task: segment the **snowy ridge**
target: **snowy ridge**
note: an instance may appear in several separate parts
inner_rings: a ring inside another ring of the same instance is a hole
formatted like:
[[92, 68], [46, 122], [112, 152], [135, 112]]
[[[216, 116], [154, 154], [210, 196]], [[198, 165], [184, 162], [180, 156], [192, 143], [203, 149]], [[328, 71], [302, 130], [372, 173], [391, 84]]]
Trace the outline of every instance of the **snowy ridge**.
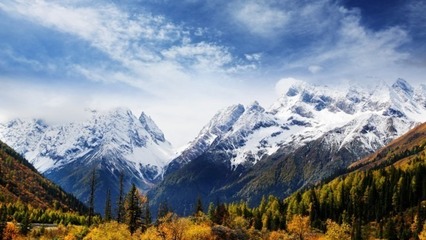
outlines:
[[333, 149], [338, 150], [344, 148], [349, 149], [352, 142], [360, 143], [364, 154], [376, 150], [407, 131], [419, 123], [426, 121], [426, 88], [423, 84], [420, 88], [415, 89], [403, 79], [399, 79], [390, 86], [382, 82], [372, 89], [368, 89], [357, 86], [350, 86], [345, 89], [336, 89], [325, 86], [318, 86], [310, 85], [304, 82], [295, 81], [290, 84], [285, 94], [280, 97], [267, 111], [256, 102], [247, 106], [235, 105], [221, 111], [202, 129], [197, 138], [172, 162], [188, 163], [204, 153], [219, 151], [226, 153], [229, 158], [224, 160], [229, 162], [234, 169], [239, 165], [254, 165], [264, 157], [272, 154], [281, 148], [295, 149], [321, 137], [325, 137], [325, 142]]
[[245, 110], [243, 105], [239, 104], [237, 105], [231, 106], [218, 112], [212, 119], [201, 131], [197, 138], [190, 142], [186, 148], [180, 153], [178, 153], [178, 157], [172, 161], [179, 165], [188, 163], [190, 161], [198, 157], [206, 151], [207, 151], [210, 146], [216, 142], [220, 141], [224, 134], [227, 133], [244, 112]]
[[134, 116], [130, 110], [123, 108], [118, 108], [106, 112], [90, 111], [90, 117], [84, 121], [50, 126], [39, 120], [15, 120], [5, 124], [0, 124], [0, 138], [23, 155], [42, 173], [54, 170], [79, 159], [87, 159], [87, 165], [92, 160], [104, 158], [109, 160], [106, 164], [115, 165], [114, 159], [125, 160], [138, 171], [141, 177], [146, 178], [143, 174], [144, 168], [149, 168], [153, 174], [148, 181], [160, 177], [172, 154], [172, 147], [165, 139], [163, 134], [155, 124], [152, 119], [143, 113], [139, 119]]

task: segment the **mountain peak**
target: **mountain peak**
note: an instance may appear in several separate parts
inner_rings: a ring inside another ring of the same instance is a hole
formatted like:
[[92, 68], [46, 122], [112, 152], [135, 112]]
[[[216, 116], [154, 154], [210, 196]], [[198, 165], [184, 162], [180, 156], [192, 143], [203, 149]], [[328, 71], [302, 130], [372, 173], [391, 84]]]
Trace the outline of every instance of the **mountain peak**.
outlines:
[[286, 80], [284, 83], [283, 80], [280, 82], [283, 89], [284, 95], [291, 97], [295, 96], [307, 89], [308, 89], [310, 85], [306, 82], [291, 78]]
[[414, 91], [412, 86], [406, 81], [403, 79], [400, 78], [396, 80], [396, 81], [392, 86], [393, 89], [399, 92], [402, 92], [406, 94], [407, 95], [412, 95]]
[[[133, 115], [132, 111], [128, 108], [124, 107], [117, 107], [110, 110], [107, 110], [105, 113], [109, 115], [124, 116], [133, 116]], [[95, 113], [97, 112], [95, 111], [94, 111]]]
[[152, 136], [154, 140], [157, 140], [161, 142], [165, 142], [165, 138], [163, 133], [160, 129], [151, 118], [151, 117], [142, 112], [139, 118], [139, 120], [146, 131]]
[[255, 111], [262, 112], [266, 110], [261, 106], [260, 105], [257, 101], [255, 101], [253, 102], [247, 106], [247, 111]]
[[220, 134], [229, 130], [233, 125], [241, 116], [245, 111], [244, 105], [238, 104], [237, 105], [233, 105], [220, 111], [217, 113], [206, 127], [210, 129], [212, 133], [220, 135]]

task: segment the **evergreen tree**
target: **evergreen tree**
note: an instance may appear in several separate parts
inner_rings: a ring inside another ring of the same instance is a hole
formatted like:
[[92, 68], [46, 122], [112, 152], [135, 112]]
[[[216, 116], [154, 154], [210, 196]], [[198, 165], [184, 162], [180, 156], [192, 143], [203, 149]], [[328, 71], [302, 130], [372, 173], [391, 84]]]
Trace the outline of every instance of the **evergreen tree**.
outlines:
[[207, 214], [210, 220], [213, 221], [214, 221], [215, 211], [215, 206], [213, 202], [210, 202], [208, 209], [208, 213]]
[[225, 204], [224, 203], [220, 203], [216, 208], [214, 220], [216, 221], [214, 222], [221, 225], [225, 225], [227, 222], [229, 217], [229, 213], [227, 209]]
[[105, 221], [111, 221], [112, 217], [111, 197], [111, 193], [110, 189], [108, 189], [106, 195], [105, 209], [104, 216]]
[[27, 234], [30, 230], [31, 226], [28, 212], [28, 208], [25, 208], [24, 212], [25, 211], [20, 224], [20, 233], [24, 235], [28, 235]]
[[124, 188], [123, 190], [124, 173], [122, 172], [120, 173], [119, 184], [119, 194], [117, 210], [117, 222], [122, 223], [124, 222], [125, 211], [124, 210]]
[[89, 206], [89, 212], [88, 221], [88, 225], [91, 226], [93, 222], [94, 210], [94, 202], [95, 198], [94, 196], [95, 192], [96, 174], [95, 167], [92, 171], [91, 176], [90, 185], [90, 189]]
[[202, 201], [200, 195], [197, 199], [197, 201], [195, 209], [194, 215], [197, 215], [204, 212], [202, 204]]
[[133, 234], [138, 228], [142, 226], [142, 205], [141, 196], [135, 185], [136, 184], [132, 184], [131, 190], [129, 192], [126, 197], [125, 205], [126, 219], [126, 223], [129, 227], [130, 232]]

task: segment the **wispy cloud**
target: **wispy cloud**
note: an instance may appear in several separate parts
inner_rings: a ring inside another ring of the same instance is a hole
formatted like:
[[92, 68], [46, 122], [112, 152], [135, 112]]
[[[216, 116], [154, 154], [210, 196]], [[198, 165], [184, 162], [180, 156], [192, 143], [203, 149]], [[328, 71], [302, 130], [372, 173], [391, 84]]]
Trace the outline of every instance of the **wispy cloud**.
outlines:
[[[287, 65], [287, 69], [307, 69], [312, 73], [322, 73], [324, 78], [333, 77], [335, 82], [344, 79], [354, 79], [360, 81], [372, 76], [384, 79], [387, 77], [396, 78], [395, 72], [389, 70], [391, 69], [396, 70], [397, 66], [401, 64], [405, 60], [409, 58], [409, 54], [400, 50], [401, 46], [410, 41], [410, 38], [405, 30], [398, 26], [376, 31], [370, 30], [360, 24], [361, 17], [358, 11], [352, 11], [339, 7], [336, 14], [339, 14], [340, 24], [329, 41], [323, 41], [311, 48], [305, 49], [305, 52], [296, 59]], [[315, 77], [321, 77], [316, 74]], [[315, 66], [321, 66], [320, 68]]]
[[[253, 0], [251, 1], [238, 1], [233, 4], [229, 4], [230, 19], [240, 24], [240, 28], [268, 39], [268, 41], [253, 42], [272, 52], [274, 50], [277, 54], [272, 53], [264, 54], [263, 60], [270, 60], [268, 65], [262, 65], [267, 69], [274, 69], [277, 78], [285, 76], [292, 76], [319, 81], [330, 81], [329, 77], [338, 82], [342, 79], [351, 79], [362, 81], [373, 76], [379, 78], [392, 80], [413, 71], [413, 69], [405, 70], [404, 62], [412, 57], [403, 47], [411, 41], [411, 35], [405, 27], [397, 25], [380, 29], [371, 29], [362, 24], [362, 12], [357, 9], [348, 9], [335, 1], [323, 0], [312, 2], [291, 0], [283, 1], [275, 1]], [[420, 17], [413, 17], [416, 21]], [[422, 4], [417, 2], [417, 6]]]
[[183, 44], [178, 46], [174, 46], [162, 52], [162, 55], [168, 60], [180, 63], [188, 68], [200, 71], [219, 71], [224, 70], [227, 66], [233, 62], [233, 58], [226, 48], [204, 42], [194, 43]]
[[193, 77], [194, 72], [210, 72], [225, 73], [230, 69], [234, 69], [238, 65], [245, 65], [239, 59], [231, 54], [228, 49], [213, 42], [193, 42], [192, 36], [199, 36], [203, 32], [201, 28], [193, 29], [174, 24], [161, 16], [155, 16], [147, 12], [125, 12], [115, 5], [111, 4], [87, 5], [70, 4], [40, 0], [34, 1], [17, 0], [4, 3], [0, 3], [0, 9], [25, 19], [70, 35], [85, 41], [108, 56], [113, 64], [120, 64], [125, 70], [117, 73], [108, 70], [110, 64], [91, 66], [84, 63], [71, 63], [68, 68], [85, 77], [95, 81], [118, 82], [124, 82], [133, 86], [140, 87], [151, 86], [166, 79], [173, 81], [187, 80]]
[[289, 14], [281, 9], [275, 8], [268, 3], [268, 1], [245, 1], [241, 2], [238, 2], [234, 5], [231, 6], [232, 10], [231, 14], [239, 24], [240, 24], [250, 32], [262, 36], [267, 37], [271, 36], [276, 36], [277, 31], [281, 31], [287, 24], [290, 18]]

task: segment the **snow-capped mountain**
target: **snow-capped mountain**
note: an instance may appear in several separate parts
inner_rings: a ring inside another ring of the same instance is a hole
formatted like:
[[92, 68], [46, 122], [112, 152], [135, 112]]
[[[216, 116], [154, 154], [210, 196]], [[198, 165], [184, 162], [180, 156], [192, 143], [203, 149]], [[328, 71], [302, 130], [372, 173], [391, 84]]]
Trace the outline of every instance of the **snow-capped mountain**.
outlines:
[[127, 189], [133, 181], [140, 189], [147, 191], [162, 178], [164, 167], [169, 163], [172, 153], [172, 145], [166, 141], [164, 135], [151, 118], [143, 112], [138, 119], [129, 109], [119, 108], [113, 110], [103, 112], [93, 111], [88, 112], [89, 116], [85, 121], [68, 123], [61, 125], [49, 125], [41, 120], [14, 120], [0, 126], [0, 139], [18, 151], [42, 173], [65, 189], [84, 201], [89, 191], [87, 183], [92, 169], [96, 169], [98, 183], [96, 208], [101, 212], [104, 202], [106, 190], [110, 188], [113, 194], [118, 193], [118, 177], [122, 171], [126, 179], [124, 184]]
[[196, 158], [206, 151], [214, 148], [229, 152], [231, 156], [230, 162], [232, 166], [249, 163], [254, 164], [264, 156], [274, 154], [280, 147], [287, 146], [297, 148], [324, 135], [326, 132], [343, 127], [342, 139], [332, 139], [341, 144], [337, 147], [342, 147], [355, 138], [362, 138], [366, 148], [374, 150], [407, 131], [417, 123], [426, 121], [426, 96], [425, 85], [415, 91], [405, 80], [399, 79], [391, 86], [382, 83], [372, 90], [352, 87], [345, 91], [324, 86], [315, 86], [302, 82], [295, 82], [291, 84], [286, 93], [267, 110], [262, 107], [256, 102], [248, 106], [239, 105], [231, 106], [217, 113], [209, 123], [203, 128], [198, 136], [171, 164], [183, 165]]
[[[162, 201], [166, 198], [181, 205], [189, 204], [195, 201], [187, 197], [179, 199], [169, 192], [180, 191], [179, 186], [183, 186], [184, 192], [196, 192], [185, 196], [201, 194], [212, 201], [216, 198], [233, 199], [258, 199], [260, 194], [270, 194], [277, 188], [277, 196], [287, 194], [305, 185], [313, 183], [333, 174], [338, 170], [345, 168], [353, 162], [375, 151], [420, 123], [426, 121], [426, 86], [415, 89], [403, 79], [398, 79], [394, 84], [388, 85], [382, 82], [372, 89], [355, 86], [344, 88], [332, 88], [325, 86], [316, 86], [297, 81], [291, 83], [285, 93], [267, 111], [256, 102], [247, 106], [237, 105], [229, 107], [216, 114], [213, 118], [201, 131], [196, 139], [171, 162], [167, 170], [165, 180], [152, 192], [153, 198]], [[188, 174], [188, 170], [202, 172], [207, 168], [222, 172], [216, 175], [211, 175], [208, 179], [214, 183], [205, 183], [193, 176], [189, 178], [182, 177]], [[214, 181], [218, 178], [227, 180]]]

